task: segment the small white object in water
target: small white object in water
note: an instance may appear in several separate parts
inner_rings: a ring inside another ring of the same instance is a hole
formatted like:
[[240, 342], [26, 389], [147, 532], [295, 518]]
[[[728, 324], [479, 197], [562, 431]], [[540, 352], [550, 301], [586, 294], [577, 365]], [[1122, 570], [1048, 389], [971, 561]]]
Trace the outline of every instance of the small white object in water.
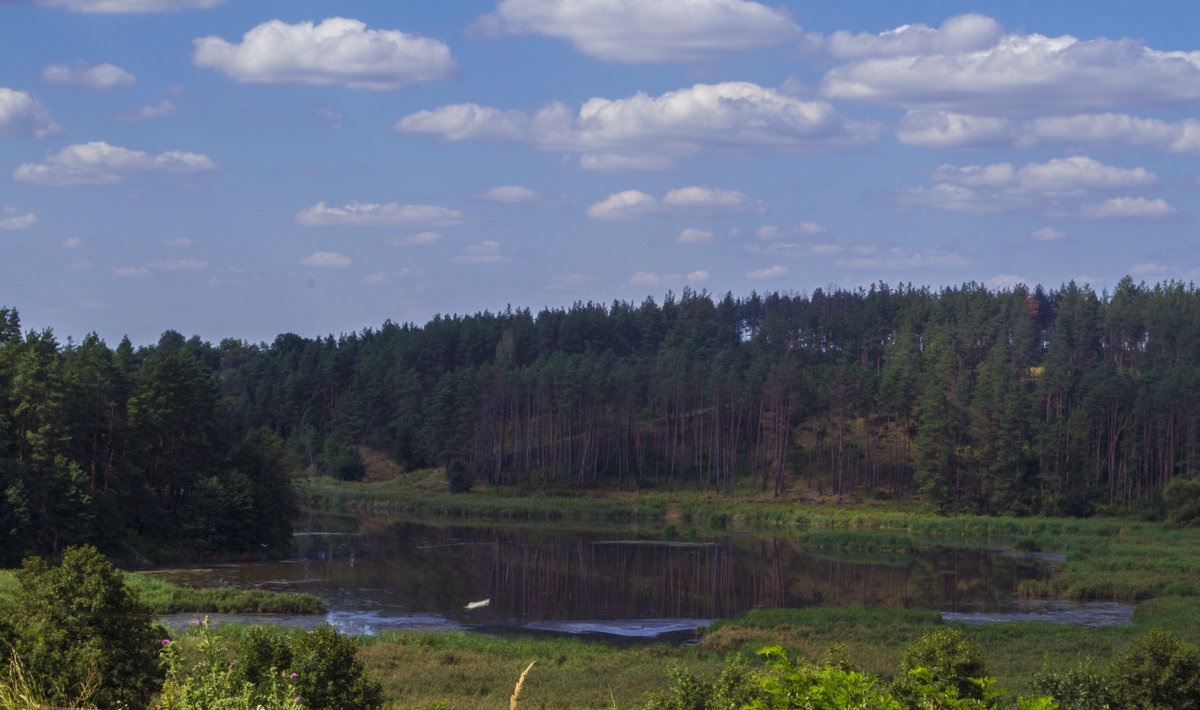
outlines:
[[488, 605], [490, 601], [490, 598], [479, 601], [471, 602], [466, 605], [465, 609], [470, 610], [484, 607]]

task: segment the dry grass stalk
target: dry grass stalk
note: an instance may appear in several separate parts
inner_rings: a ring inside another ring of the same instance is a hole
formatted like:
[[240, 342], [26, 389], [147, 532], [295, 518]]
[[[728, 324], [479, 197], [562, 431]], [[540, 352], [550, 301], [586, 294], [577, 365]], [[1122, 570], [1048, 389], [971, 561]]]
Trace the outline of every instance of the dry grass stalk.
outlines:
[[536, 662], [537, 661], [532, 661], [521, 674], [517, 682], [510, 700], [510, 710], [517, 710], [517, 700], [528, 673]]

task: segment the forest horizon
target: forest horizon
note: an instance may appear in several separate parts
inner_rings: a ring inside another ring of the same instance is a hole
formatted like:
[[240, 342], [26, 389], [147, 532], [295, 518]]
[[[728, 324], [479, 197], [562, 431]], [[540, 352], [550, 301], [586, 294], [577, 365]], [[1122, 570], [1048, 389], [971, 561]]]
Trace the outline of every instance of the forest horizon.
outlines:
[[[946, 512], [1086, 515], [1095, 510], [1161, 509], [1161, 492], [1174, 478], [1193, 478], [1200, 458], [1200, 288], [1177, 282], [1140, 284], [1127, 277], [1109, 294], [1076, 285], [995, 290], [973, 283], [937, 290], [879, 283], [866, 289], [714, 296], [688, 289], [658, 301], [586, 303], [534, 313], [527, 309], [436, 317], [423, 325], [392, 323], [339, 336], [307, 338], [289, 332], [260, 345], [228, 338], [216, 345], [167, 330], [157, 344], [135, 348], [126, 338], [114, 350], [94, 335], [61, 344], [50, 330], [22, 332], [17, 310], [0, 309], [0, 487], [12, 501], [1, 529], [24, 543], [10, 549], [42, 551], [107, 536], [149, 540], [165, 531], [230, 550], [250, 543], [216, 536], [224, 519], [242, 519], [259, 499], [289, 485], [290, 472], [346, 473], [365, 449], [381, 452], [406, 470], [458, 465], [492, 485], [643, 488], [683, 487], [723, 492], [751, 484], [763, 490], [883, 499], [916, 497]], [[282, 542], [286, 520], [256, 522], [257, 535]]]

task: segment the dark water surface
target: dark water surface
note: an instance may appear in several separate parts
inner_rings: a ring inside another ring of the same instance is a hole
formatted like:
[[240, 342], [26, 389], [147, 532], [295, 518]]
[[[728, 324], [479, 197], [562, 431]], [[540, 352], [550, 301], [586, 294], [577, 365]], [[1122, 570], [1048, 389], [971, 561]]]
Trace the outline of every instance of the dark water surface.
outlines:
[[[1049, 575], [1055, 560], [982, 548], [922, 547], [905, 554], [857, 554], [806, 548], [799, 537], [733, 534], [671, 539], [629, 531], [569, 531], [535, 528], [431, 525], [391, 520], [323, 517], [310, 520], [310, 529], [295, 536], [295, 557], [284, 561], [159, 571], [154, 573], [182, 584], [253, 587], [313, 593], [330, 600], [328, 617], [296, 617], [285, 621], [310, 626], [327, 620], [347, 633], [371, 633], [398, 628], [538, 632], [679, 640], [693, 637], [698, 626], [752, 609], [860, 604], [937, 610], [958, 621], [1000, 620], [1028, 615], [1043, 619], [1099, 625], [1129, 622], [1129, 605], [1052, 605], [1017, 602], [1017, 582]], [[194, 614], [167, 618], [177, 626], [193, 620]]]

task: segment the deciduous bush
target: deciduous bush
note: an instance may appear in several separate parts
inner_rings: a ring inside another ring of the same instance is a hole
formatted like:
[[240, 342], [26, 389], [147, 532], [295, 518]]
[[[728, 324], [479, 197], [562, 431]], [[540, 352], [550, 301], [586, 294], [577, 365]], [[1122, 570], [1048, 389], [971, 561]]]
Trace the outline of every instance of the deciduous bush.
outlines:
[[141, 602], [137, 590], [125, 584], [122, 573], [105, 560], [94, 547], [67, 548], [59, 565], [51, 567], [39, 558], [27, 559], [17, 574], [20, 585], [14, 608], [13, 647], [31, 682], [39, 686], [47, 701], [55, 705], [66, 705], [78, 699], [82, 688], [94, 689], [90, 700], [100, 707], [145, 707], [158, 690], [163, 675], [158, 662], [158, 651], [166, 630], [154, 621], [152, 610]]
[[1109, 675], [1121, 707], [1155, 710], [1184, 710], [1200, 708], [1200, 653], [1195, 645], [1179, 639], [1159, 628], [1148, 632], [1114, 657], [1110, 666]]
[[238, 645], [236, 656], [238, 677], [251, 684], [259, 684], [278, 669], [297, 674], [294, 683], [296, 692], [306, 708], [338, 710], [372, 710], [382, 706], [382, 693], [379, 683], [367, 674], [362, 663], [357, 657], [357, 642], [351, 637], [340, 634], [330, 626], [323, 625], [311, 631], [294, 634], [290, 638], [282, 633], [257, 627], [249, 632]]
[[919, 679], [910, 672], [918, 668], [927, 669], [935, 686], [939, 688], [955, 688], [958, 697], [966, 699], [981, 699], [983, 695], [982, 688], [973, 680], [987, 677], [985, 662], [981, 651], [973, 644], [967, 641], [958, 629], [944, 628], [926, 634], [908, 645], [903, 652], [900, 670], [893, 684], [893, 692], [902, 699], [912, 698], [915, 694]]

